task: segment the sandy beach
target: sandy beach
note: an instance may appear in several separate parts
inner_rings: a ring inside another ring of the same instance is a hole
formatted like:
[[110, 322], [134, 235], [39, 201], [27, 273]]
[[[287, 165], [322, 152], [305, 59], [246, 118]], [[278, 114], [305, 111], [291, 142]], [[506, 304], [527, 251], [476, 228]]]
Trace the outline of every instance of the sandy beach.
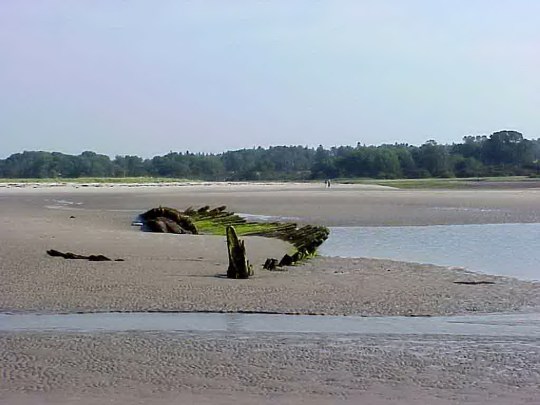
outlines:
[[[267, 257], [279, 257], [291, 249], [282, 241], [253, 237], [245, 239], [249, 258], [257, 267], [254, 279], [233, 281], [223, 277], [228, 263], [225, 239], [214, 236], [193, 236], [144, 233], [131, 224], [136, 215], [158, 205], [180, 208], [225, 205], [235, 212], [291, 218], [298, 222], [333, 226], [356, 225], [411, 225], [540, 222], [540, 189], [424, 190], [400, 190], [376, 186], [334, 185], [330, 191], [317, 184], [211, 184], [183, 186], [0, 187], [0, 280], [0, 311], [7, 312], [68, 313], [72, 312], [159, 311], [264, 312], [294, 314], [430, 316], [519, 311], [537, 311], [540, 306], [540, 283], [467, 272], [459, 269], [368, 258], [345, 259], [320, 257], [282, 272], [269, 272], [259, 268]], [[255, 335], [251, 336], [168, 334], [60, 334], [44, 333], [0, 333], [0, 364], [2, 371], [0, 403], [98, 403], [105, 398], [113, 403], [131, 403], [144, 397], [155, 403], [303, 403], [330, 403], [365, 400], [369, 403], [390, 403], [398, 397], [405, 403], [485, 403], [531, 403], [538, 392], [540, 347], [537, 342], [461, 338], [450, 341], [423, 336], [399, 341], [390, 337], [371, 338], [364, 341], [331, 339], [324, 336]], [[48, 248], [83, 254], [103, 254], [122, 262], [93, 262], [47, 257]], [[489, 281], [495, 284], [461, 285], [454, 281]]]

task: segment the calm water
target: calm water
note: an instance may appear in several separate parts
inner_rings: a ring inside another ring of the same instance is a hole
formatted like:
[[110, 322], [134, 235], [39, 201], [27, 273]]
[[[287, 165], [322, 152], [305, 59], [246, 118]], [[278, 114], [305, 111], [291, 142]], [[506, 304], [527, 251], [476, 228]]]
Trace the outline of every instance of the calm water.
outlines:
[[439, 265], [463, 267], [468, 270], [498, 275], [510, 276], [528, 280], [540, 280], [540, 224], [536, 223], [521, 224], [447, 225], [425, 226], [375, 227], [341, 227], [331, 228], [330, 238], [320, 247], [320, 253], [326, 256], [383, 258], [396, 260], [435, 264]]
[[419, 318], [397, 317], [311, 316], [300, 315], [193, 313], [88, 313], [84, 314], [0, 314], [0, 331], [20, 332], [25, 331], [91, 332], [147, 331], [170, 332], [235, 332], [292, 333], [314, 333], [360, 335], [373, 334], [396, 335], [442, 335], [499, 336], [524, 336], [530, 338], [540, 337], [540, 314], [504, 314]]

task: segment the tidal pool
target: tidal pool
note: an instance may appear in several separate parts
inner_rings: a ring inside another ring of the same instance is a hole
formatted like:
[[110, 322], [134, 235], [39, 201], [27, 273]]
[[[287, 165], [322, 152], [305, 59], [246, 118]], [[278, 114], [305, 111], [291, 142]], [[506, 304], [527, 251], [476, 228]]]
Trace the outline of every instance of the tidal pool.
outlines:
[[330, 237], [319, 249], [320, 254], [327, 256], [380, 258], [466, 268], [467, 270], [491, 274], [515, 277], [526, 280], [540, 280], [540, 223], [518, 223], [512, 224], [452, 225], [379, 227], [332, 227]]

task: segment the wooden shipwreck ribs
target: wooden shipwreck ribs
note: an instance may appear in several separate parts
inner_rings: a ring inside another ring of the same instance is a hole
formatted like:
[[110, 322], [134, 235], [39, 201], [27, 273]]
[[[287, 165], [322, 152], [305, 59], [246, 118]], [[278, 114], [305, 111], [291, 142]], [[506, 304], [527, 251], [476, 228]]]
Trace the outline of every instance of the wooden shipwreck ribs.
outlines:
[[[183, 234], [190, 234], [209, 233], [226, 235], [228, 241], [238, 241], [238, 235], [245, 236], [260, 236], [280, 239], [290, 243], [295, 247], [295, 252], [291, 254], [285, 254], [281, 260], [270, 258], [264, 264], [264, 269], [273, 270], [278, 267], [289, 266], [314, 255], [318, 247], [328, 238], [329, 232], [327, 227], [307, 225], [299, 227], [294, 223], [268, 222], [260, 222], [248, 221], [235, 213], [226, 211], [226, 207], [222, 206], [211, 209], [208, 205], [198, 209], [190, 208], [183, 211], [167, 207], [154, 208], [144, 213], [140, 217], [142, 221], [144, 230], [155, 232]], [[231, 278], [248, 278], [243, 276]], [[229, 248], [229, 258], [232, 252]], [[230, 232], [229, 227], [234, 227]], [[242, 276], [246, 272], [242, 270]], [[236, 273], [232, 270], [231, 275]]]
[[254, 274], [252, 267], [247, 259], [244, 241], [239, 239], [233, 226], [227, 226], [226, 231], [228, 252], [229, 266], [227, 272], [227, 277], [235, 279], [246, 279]]

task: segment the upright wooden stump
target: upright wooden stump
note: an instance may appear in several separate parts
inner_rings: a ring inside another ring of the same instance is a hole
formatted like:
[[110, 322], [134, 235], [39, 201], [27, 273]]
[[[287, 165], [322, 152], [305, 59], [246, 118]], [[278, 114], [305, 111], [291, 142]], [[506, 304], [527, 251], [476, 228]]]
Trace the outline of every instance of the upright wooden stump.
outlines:
[[226, 277], [236, 279], [246, 279], [254, 274], [252, 267], [247, 259], [244, 242], [245, 241], [239, 240], [234, 227], [232, 226], [227, 226], [226, 230], [229, 264]]

